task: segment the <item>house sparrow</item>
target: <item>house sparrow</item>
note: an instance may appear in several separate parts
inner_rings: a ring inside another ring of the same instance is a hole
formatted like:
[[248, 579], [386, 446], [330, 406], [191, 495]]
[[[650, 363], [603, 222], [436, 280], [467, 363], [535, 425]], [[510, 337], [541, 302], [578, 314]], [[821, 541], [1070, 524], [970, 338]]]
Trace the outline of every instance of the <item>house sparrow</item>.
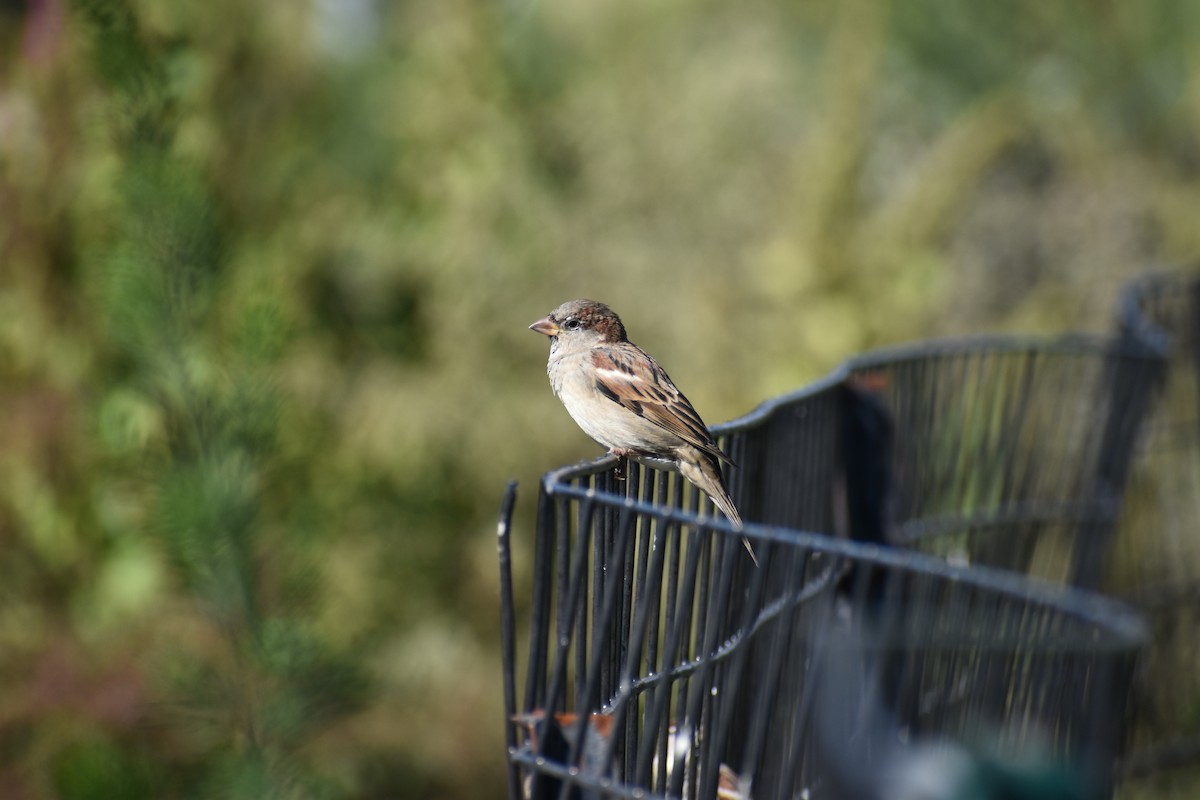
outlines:
[[[528, 327], [552, 339], [547, 370], [553, 390], [583, 432], [621, 458], [647, 459], [655, 467], [665, 461], [707, 494], [736, 528], [743, 523], [724, 485], [719, 461], [732, 462], [717, 446], [701, 418], [658, 363], [628, 339], [622, 321], [607, 305], [587, 299], [565, 303]], [[743, 538], [748, 551], [755, 557], [749, 541]]]

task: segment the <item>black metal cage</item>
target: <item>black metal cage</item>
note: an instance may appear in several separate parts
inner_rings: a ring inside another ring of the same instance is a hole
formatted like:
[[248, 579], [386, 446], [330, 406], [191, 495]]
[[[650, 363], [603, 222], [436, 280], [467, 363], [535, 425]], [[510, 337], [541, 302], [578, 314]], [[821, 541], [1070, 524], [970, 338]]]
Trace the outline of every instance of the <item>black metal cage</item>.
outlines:
[[[541, 484], [534, 559], [532, 607], [521, 700], [508, 546], [511, 494], [501, 524], [507, 712], [516, 720], [507, 727], [512, 798], [621, 797], [870, 799], [897, 796], [895, 787], [933, 759], [947, 775], [946, 764], [1031, 763], [1069, 783], [1074, 797], [1106, 797], [1111, 792], [1112, 762], [1122, 743], [1126, 694], [1145, 631], [1137, 615], [1104, 598], [985, 569], [964, 569], [928, 556], [769, 526], [748, 526], [761, 566], [756, 568], [727, 522], [696, 514], [694, 493], [678, 477], [633, 465], [625, 482], [614, 480], [611, 458], [549, 473]], [[775, 405], [758, 423], [811, 406], [819, 414], [824, 387]], [[799, 481], [800, 496], [826, 497], [834, 480]]]
[[[1133, 331], [1114, 338], [1072, 335], [1054, 340], [983, 336], [879, 351], [853, 359], [826, 378], [713, 430], [737, 466], [727, 477], [731, 494], [749, 527], [737, 533], [688, 482], [671, 473], [631, 463], [626, 480], [618, 480], [613, 457], [550, 472], [540, 488], [528, 648], [518, 659], [508, 546], [509, 502], [502, 525], [506, 692], [511, 797], [880, 798], [898, 796], [894, 784], [935, 758], [939, 775], [971, 773], [980, 763], [1036, 763], [1071, 786], [1057, 797], [1108, 797], [1128, 729], [1126, 700], [1145, 630], [1136, 612], [1088, 593], [1104, 577], [1131, 460], [1165, 373], [1165, 350]], [[752, 539], [760, 567], [739, 546], [740, 534]]]

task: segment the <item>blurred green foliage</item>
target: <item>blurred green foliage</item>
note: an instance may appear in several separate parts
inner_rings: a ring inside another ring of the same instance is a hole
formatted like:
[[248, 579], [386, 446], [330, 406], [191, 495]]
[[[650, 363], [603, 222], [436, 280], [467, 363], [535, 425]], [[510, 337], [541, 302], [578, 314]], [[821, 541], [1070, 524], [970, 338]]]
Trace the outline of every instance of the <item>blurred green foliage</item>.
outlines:
[[542, 373], [546, 344], [524, 327], [563, 300], [587, 295], [613, 304], [713, 423], [731, 417], [877, 343], [984, 329], [1106, 328], [1119, 282], [1151, 262], [1188, 260], [1200, 253], [1200, 6], [1184, 1], [961, 4], [945, 0], [710, 3], [698, 0], [584, 2], [315, 0], [305, 4], [123, 0], [45, 0], [0, 12], [0, 742], [0, 781], [12, 797], [501, 797], [502, 750], [493, 515], [505, 478], [522, 478], [526, 521], [537, 474], [596, 452], [553, 400]]

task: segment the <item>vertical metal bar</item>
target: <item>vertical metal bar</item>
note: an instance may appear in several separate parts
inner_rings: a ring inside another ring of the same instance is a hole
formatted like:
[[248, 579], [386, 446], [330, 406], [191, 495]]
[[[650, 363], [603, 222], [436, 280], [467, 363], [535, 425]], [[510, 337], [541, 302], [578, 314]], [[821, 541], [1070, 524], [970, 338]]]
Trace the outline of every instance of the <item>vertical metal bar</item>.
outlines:
[[[671, 534], [672, 523], [658, 517], [653, 532], [656, 541], [650, 552], [650, 563], [647, 569], [647, 580], [640, 586], [636, 612], [632, 628], [632, 647], [620, 682], [622, 687], [628, 686], [639, 665], [642, 642], [646, 643], [646, 674], [657, 674], [655, 659], [657, 644], [666, 543]], [[653, 742], [661, 733], [654, 718], [647, 713], [644, 717], [644, 724], [641, 734], [642, 740]], [[649, 689], [644, 696], [647, 710], [653, 706], [656, 693], [669, 692], [669, 686]], [[636, 764], [627, 763], [625, 771], [628, 778], [636, 781]], [[627, 761], [632, 762], [638, 746], [636, 739], [631, 739]], [[638, 702], [636, 697], [631, 700], [636, 710]]]
[[[516, 712], [516, 676], [515, 610], [512, 578], [510, 537], [512, 515], [516, 499], [517, 481], [510, 481], [503, 498], [501, 512], [497, 527], [498, 555], [500, 573], [501, 637], [503, 672], [505, 744], [510, 754], [516, 747], [515, 729], [511, 719]], [[519, 771], [516, 764], [509, 759], [507, 763], [507, 788], [509, 800], [521, 800], [521, 784]]]
[[538, 510], [535, 534], [531, 617], [529, 633], [529, 654], [524, 702], [526, 712], [545, 703], [545, 687], [550, 631], [550, 611], [552, 607], [553, 587], [551, 572], [553, 555], [551, 538], [554, 532], [552, 520], [556, 511], [554, 502], [544, 481], [539, 484]]
[[[594, 698], [598, 693], [603, 667], [608, 659], [607, 649], [614, 644], [611, 636], [607, 635], [611, 628], [608, 622], [615, 612], [621, 582], [611, 579], [605, 589], [601, 610], [597, 618], [593, 620], [596, 633], [592, 648], [591, 662], [585, 676], [577, 679], [584, 683], [583, 697]], [[568, 764], [576, 764], [584, 743], [584, 734], [592, 707], [579, 708], [579, 718], [576, 724], [576, 736], [572, 737]], [[615, 545], [618, 549], [627, 548], [635, 522], [635, 515], [627, 510], [620, 517]], [[611, 763], [618, 736], [615, 724], [601, 760], [606, 769]], [[624, 712], [624, 705], [617, 712], [618, 716]]]
[[[609, 575], [609, 558], [612, 544], [610, 538], [611, 528], [610, 521], [614, 511], [607, 502], [602, 502], [593, 518], [592, 555], [592, 573], [590, 583], [590, 603], [585, 603], [581, 612], [582, 618], [586, 619], [589, 605], [592, 623], [592, 635], [588, 636], [581, 627], [580, 650], [584, 642], [598, 642], [605, 638], [607, 633], [603, 626], [604, 622], [601, 616], [601, 608]], [[606, 470], [593, 477], [595, 491], [608, 494], [612, 489], [612, 470]], [[595, 663], [590, 654], [580, 652], [577, 661], [577, 679], [579, 686], [583, 686], [589, 662]], [[599, 695], [583, 694], [581, 705], [576, 709], [581, 712], [599, 706]], [[596, 668], [603, 670], [606, 665], [600, 662]]]
[[[590, 561], [594, 568], [597, 560], [592, 545], [600, 538], [597, 529], [597, 516], [602, 518], [606, 512], [602, 504], [597, 510], [596, 500], [590, 496], [580, 503], [574, 546], [579, 560], [572, 565], [571, 582], [571, 591], [578, 594], [579, 599], [572, 607], [572, 613], [575, 619], [575, 626], [572, 638], [575, 658], [575, 691], [573, 710], [582, 715], [591, 705], [591, 699], [582, 695], [583, 681], [587, 669], [589, 638], [589, 593], [595, 581], [586, 578], [587, 565]], [[589, 481], [594, 489], [595, 475]], [[580, 572], [574, 571], [577, 564]]]
[[[555, 549], [553, 554], [555, 573], [555, 597], [557, 604], [557, 615], [554, 639], [557, 642], [565, 636], [569, 638], [573, 623], [565, 600], [568, 592], [570, 576], [569, 571], [572, 557], [571, 532], [572, 528], [571, 515], [573, 500], [565, 495], [558, 498], [555, 508], [556, 515], [555, 538]], [[544, 705], [546, 701], [543, 697], [540, 705]]]
[[[722, 624], [732, 588], [732, 581], [736, 554], [732, 549], [738, 543], [728, 536], [724, 542], [723, 553], [714, 565], [718, 574], [715, 591], [709, 592], [707, 613], [701, 616], [701, 620], [707, 621], [697, 656], [698, 669], [686, 682], [687, 700], [681, 719], [688, 724], [700, 727], [703, 721], [702, 705], [709, 693], [709, 678], [714, 668], [712, 657], [724, 628]], [[670, 793], [677, 796], [681, 792], [684, 772], [678, 763], [672, 777]], [[702, 795], [708, 787], [701, 786]], [[681, 680], [681, 694], [685, 689]]]
[[[1115, 342], [1106, 364], [1106, 379], [1103, 385], [1110, 396], [1109, 415], [1104, 425], [1096, 470], [1091, 477], [1090, 502], [1100, 508], [1108, 508], [1121, 500], [1131, 463], [1134, 441], [1153, 401], [1158, 395], [1165, 377], [1165, 361], [1133, 336], [1125, 335]], [[1086, 526], [1084, 546], [1077, 548], [1070, 579], [1074, 585], [1090, 588], [1097, 587], [1101, 579], [1116, 519], [1099, 519]], [[1136, 354], [1127, 357], [1123, 352]]]
[[[567, 628], [557, 631], [554, 664], [546, 697], [542, 705], [547, 719], [551, 719], [554, 713], [562, 708], [566, 693], [569, 654], [573, 643], [577, 649], [586, 646], [575, 640], [584, 633]], [[583, 604], [586, 582], [584, 576], [588, 559], [588, 550], [584, 539], [575, 550], [567, 579], [567, 592], [559, 598], [565, 608], [564, 619], [571, 620], [575, 618]], [[586, 537], [595, 503], [589, 498], [581, 503], [580, 519], [581, 523], [580, 537]]]
[[[647, 719], [661, 731], [666, 731], [669, 726], [668, 714], [672, 692], [669, 684], [655, 692], [652, 706], [647, 713]], [[667, 627], [662, 656], [663, 672], [670, 675], [669, 670], [673, 670], [675, 654], [681, 650], [681, 640], [687, 635], [677, 617], [675, 623]], [[638, 757], [638, 765], [635, 779], [638, 785], [648, 785], [655, 752], [655, 740], [647, 739], [642, 742]], [[677, 597], [691, 598], [699, 562], [699, 548], [689, 547], [683, 577]], [[659, 753], [661, 757], [659, 774], [661, 780], [667, 764], [666, 737], [660, 737], [661, 747]], [[677, 546], [672, 555], [673, 561], [678, 558]], [[669, 580], [675, 576], [669, 574]], [[669, 596], [668, 603], [672, 602]]]
[[[733, 628], [733, 635], [741, 636], [735, 653], [719, 669], [723, 671], [720, 691], [715, 694], [706, 692], [711, 711], [707, 718], [706, 731], [701, 750], [702, 758], [694, 759], [705, 772], [695, 772], [693, 778], [699, 796], [709, 796], [710, 791], [715, 795], [720, 764], [726, 759], [726, 747], [732, 726], [743, 716], [739, 704], [747, 702], [751, 693], [745, 690], [741, 679], [754, 645], [750, 635], [756, 618], [762, 609], [766, 570], [761, 568], [750, 569], [750, 578], [740, 616]], [[733, 537], [725, 536], [727, 555], [733, 563], [730, 570], [736, 570], [740, 556]], [[703, 658], [711, 658], [713, 650], [704, 653]], [[733, 592], [739, 592], [736, 584]]]

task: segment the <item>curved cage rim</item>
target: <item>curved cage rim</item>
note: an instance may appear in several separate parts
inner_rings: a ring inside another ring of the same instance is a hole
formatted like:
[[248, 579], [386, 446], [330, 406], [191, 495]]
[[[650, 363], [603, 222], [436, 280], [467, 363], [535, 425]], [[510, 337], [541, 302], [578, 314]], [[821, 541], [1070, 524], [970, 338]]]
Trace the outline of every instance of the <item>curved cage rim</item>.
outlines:
[[828, 390], [856, 372], [926, 357], [945, 357], [972, 354], [1018, 353], [1035, 351], [1057, 355], [1111, 355], [1155, 361], [1161, 360], [1163, 354], [1143, 343], [1109, 335], [1072, 332], [1053, 337], [1045, 337], [1011, 334], [985, 334], [963, 337], [927, 340], [878, 348], [845, 360], [825, 375], [799, 388], [767, 400], [740, 417], [711, 427], [714, 437], [745, 430], [765, 420], [780, 409]]
[[616, 456], [604, 457], [550, 472], [543, 476], [542, 483], [547, 496], [561, 495], [636, 514], [652, 514], [658, 518], [676, 523], [703, 526], [726, 535], [746, 536], [754, 540], [801, 547], [827, 555], [932, 576], [1004, 596], [1058, 609], [1071, 616], [1106, 629], [1114, 638], [1112, 647], [1142, 647], [1150, 641], [1149, 630], [1145, 621], [1137, 611], [1117, 599], [1080, 589], [1049, 582], [986, 565], [960, 566], [926, 553], [853, 541], [815, 532], [748, 522], [737, 530], [724, 518], [704, 517], [670, 506], [660, 506], [593, 488], [583, 489], [564, 482], [570, 479], [595, 475], [615, 465]]

